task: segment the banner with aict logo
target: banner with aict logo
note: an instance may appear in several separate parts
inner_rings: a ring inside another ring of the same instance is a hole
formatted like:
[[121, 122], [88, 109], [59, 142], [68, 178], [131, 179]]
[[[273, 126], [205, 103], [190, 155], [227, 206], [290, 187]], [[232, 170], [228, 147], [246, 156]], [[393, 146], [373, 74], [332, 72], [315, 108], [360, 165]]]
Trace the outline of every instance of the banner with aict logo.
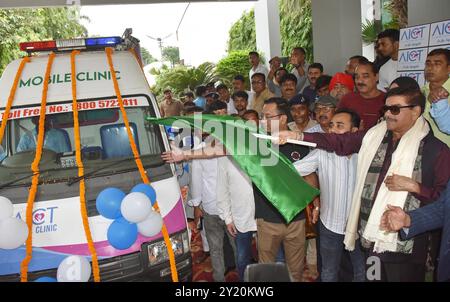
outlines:
[[400, 76], [408, 76], [414, 78], [422, 87], [425, 83], [425, 77], [424, 73], [426, 58], [429, 52], [438, 48], [445, 48], [450, 49], [450, 20], [404, 28], [400, 29], [399, 53], [397, 75]]

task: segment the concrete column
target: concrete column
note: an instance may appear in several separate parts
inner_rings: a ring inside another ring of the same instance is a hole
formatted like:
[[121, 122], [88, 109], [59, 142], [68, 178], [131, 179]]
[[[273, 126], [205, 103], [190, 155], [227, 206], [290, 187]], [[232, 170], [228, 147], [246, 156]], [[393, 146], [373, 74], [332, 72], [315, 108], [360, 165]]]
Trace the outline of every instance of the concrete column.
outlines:
[[450, 0], [429, 0], [425, 1], [421, 0], [408, 0], [408, 25], [411, 26], [418, 25], [426, 23], [431, 23], [450, 19]]
[[346, 62], [350, 56], [362, 54], [361, 25], [361, 0], [312, 0], [312, 7], [313, 36], [314, 56], [314, 61], [322, 63], [326, 73], [331, 75], [344, 70]]
[[278, 0], [259, 0], [255, 5], [255, 9], [256, 41], [258, 51], [265, 57], [266, 66], [270, 58], [281, 55], [280, 22], [278, 4]]

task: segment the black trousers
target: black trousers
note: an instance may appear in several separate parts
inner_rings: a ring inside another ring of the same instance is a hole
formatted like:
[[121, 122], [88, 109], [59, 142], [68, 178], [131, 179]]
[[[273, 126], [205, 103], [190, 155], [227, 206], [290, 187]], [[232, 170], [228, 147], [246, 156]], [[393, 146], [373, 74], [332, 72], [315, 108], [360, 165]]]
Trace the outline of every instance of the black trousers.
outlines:
[[[395, 262], [386, 260], [383, 254], [378, 254], [371, 251], [366, 251], [366, 273], [367, 281], [376, 282], [424, 282], [426, 273], [426, 263], [420, 264], [410, 261], [401, 261]], [[379, 278], [373, 278], [375, 269], [379, 269]], [[374, 257], [380, 259], [374, 262], [374, 258], [369, 258]], [[396, 254], [395, 252], [390, 254]], [[398, 255], [401, 257], [403, 255]], [[380, 264], [378, 268], [378, 263]]]

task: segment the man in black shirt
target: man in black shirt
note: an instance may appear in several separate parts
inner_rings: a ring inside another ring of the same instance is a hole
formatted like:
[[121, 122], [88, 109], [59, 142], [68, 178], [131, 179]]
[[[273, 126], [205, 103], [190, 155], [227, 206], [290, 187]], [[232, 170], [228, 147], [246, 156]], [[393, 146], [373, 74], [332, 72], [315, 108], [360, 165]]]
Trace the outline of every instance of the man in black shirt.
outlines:
[[[275, 262], [276, 255], [282, 243], [285, 251], [286, 263], [294, 281], [302, 281], [302, 273], [304, 268], [305, 250], [305, 210], [301, 211], [290, 223], [286, 223], [286, 221], [278, 211], [266, 197], [261, 193], [257, 187], [253, 185], [255, 201], [255, 218], [257, 219], [258, 247], [259, 263], [271, 263]], [[281, 98], [270, 98], [264, 102], [261, 122], [268, 132], [274, 134], [280, 131], [288, 129], [287, 123], [289, 114], [287, 101]], [[298, 161], [309, 153], [309, 148], [292, 144], [279, 145], [279, 151], [285, 155], [292, 162]], [[312, 184], [314, 182], [305, 178], [308, 183]], [[280, 182], [283, 178], [280, 174]]]

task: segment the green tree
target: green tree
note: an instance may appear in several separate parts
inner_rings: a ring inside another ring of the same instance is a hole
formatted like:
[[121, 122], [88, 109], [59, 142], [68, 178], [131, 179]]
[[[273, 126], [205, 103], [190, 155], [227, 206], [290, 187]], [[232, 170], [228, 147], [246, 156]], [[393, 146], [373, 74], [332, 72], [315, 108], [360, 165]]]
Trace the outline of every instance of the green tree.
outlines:
[[[307, 60], [311, 62], [313, 59], [312, 24], [311, 0], [279, 0], [280, 26], [282, 55], [289, 56], [291, 51], [294, 47], [301, 46], [307, 51]], [[229, 31], [228, 50], [229, 52], [237, 50], [252, 50], [256, 49], [256, 33], [254, 17], [254, 11], [244, 12], [240, 19], [233, 24]]]
[[281, 45], [282, 51], [282, 55], [289, 56], [293, 48], [299, 46], [304, 48], [306, 52], [306, 61], [313, 62], [313, 47], [312, 24], [312, 19], [311, 0], [279, 0], [280, 23]]
[[238, 21], [233, 24], [229, 31], [229, 39], [227, 43], [228, 52], [239, 50], [256, 50], [256, 32], [254, 15], [254, 11], [253, 9], [248, 12], [244, 12]]
[[216, 68], [217, 74], [222, 82], [223, 81], [226, 85], [230, 85], [233, 77], [239, 74], [243, 75], [246, 79], [247, 87], [251, 87], [249, 85], [248, 73], [251, 67], [248, 57], [248, 50], [242, 50], [238, 51], [234, 51], [230, 52], [227, 56], [219, 61]]
[[149, 51], [146, 48], [142, 47], [140, 48], [141, 54], [141, 55], [143, 63], [144, 66], [152, 63], [157, 61], [157, 59], [151, 55]]
[[151, 90], [157, 95], [161, 95], [163, 90], [168, 87], [170, 87], [176, 95], [187, 90], [194, 90], [196, 86], [209, 83], [209, 82], [217, 80], [214, 63], [206, 62], [196, 67], [189, 67], [181, 65], [178, 65], [170, 69], [163, 66], [163, 68], [159, 70], [152, 69], [150, 73], [156, 75], [156, 84]]
[[163, 59], [171, 62], [172, 66], [172, 67], [180, 61], [179, 49], [178, 47], [168, 46], [169, 47], [164, 47], [162, 51], [162, 57]]
[[7, 64], [13, 60], [27, 54], [19, 51], [19, 42], [83, 37], [87, 35], [87, 31], [85, 27], [80, 24], [80, 19], [89, 19], [79, 15], [79, 9], [72, 7], [67, 7], [63, 8], [48, 8], [26, 9], [8, 9], [0, 10], [0, 74]]

